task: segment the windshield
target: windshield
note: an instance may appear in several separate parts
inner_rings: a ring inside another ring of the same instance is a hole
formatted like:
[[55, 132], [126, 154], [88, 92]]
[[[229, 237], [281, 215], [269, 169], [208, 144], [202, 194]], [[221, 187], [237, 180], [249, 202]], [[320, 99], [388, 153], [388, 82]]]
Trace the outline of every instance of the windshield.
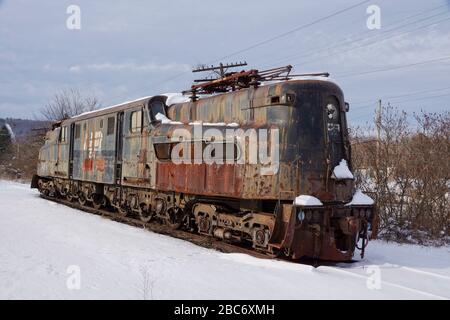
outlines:
[[153, 123], [153, 121], [157, 121], [156, 116], [159, 113], [166, 115], [164, 102], [160, 101], [154, 101], [150, 103], [149, 108], [149, 113], [150, 119]]

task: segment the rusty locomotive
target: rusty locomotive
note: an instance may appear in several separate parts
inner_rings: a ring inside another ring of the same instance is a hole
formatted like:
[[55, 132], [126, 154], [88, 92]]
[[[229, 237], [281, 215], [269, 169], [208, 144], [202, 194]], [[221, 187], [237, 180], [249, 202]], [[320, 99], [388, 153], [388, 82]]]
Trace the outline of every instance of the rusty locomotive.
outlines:
[[[351, 154], [346, 117], [347, 105], [340, 87], [324, 77], [291, 77], [288, 69], [273, 69], [268, 72], [248, 71], [222, 73], [219, 78], [192, 85], [188, 99], [176, 99], [184, 96], [159, 95], [145, 98], [72, 117], [59, 122], [47, 133], [45, 144], [40, 151], [37, 172], [31, 185], [47, 196], [60, 197], [96, 208], [107, 207], [120, 216], [135, 215], [145, 222], [154, 220], [175, 229], [179, 228], [232, 242], [244, 243], [259, 251], [275, 256], [284, 255], [292, 259], [304, 257], [335, 261], [350, 261], [357, 247], [364, 251], [371, 229], [375, 230], [376, 214], [374, 202], [357, 200], [351, 168]], [[278, 131], [278, 139], [262, 145], [271, 149], [270, 161], [263, 163], [250, 161], [252, 143], [249, 132], [254, 133], [263, 129], [270, 133]], [[197, 148], [202, 155], [211, 145], [233, 151], [231, 157], [220, 155], [225, 160], [212, 162], [196, 161], [193, 150]], [[205, 136], [193, 133], [198, 126], [214, 130], [214, 135]], [[228, 130], [242, 130], [245, 138], [229, 137]], [[175, 161], [173, 154], [178, 145], [182, 145], [181, 158], [185, 161]], [[335, 170], [343, 165], [347, 175], [343, 176]], [[177, 133], [180, 129], [193, 135], [182, 137]], [[277, 145], [277, 166], [273, 167], [275, 149]]]

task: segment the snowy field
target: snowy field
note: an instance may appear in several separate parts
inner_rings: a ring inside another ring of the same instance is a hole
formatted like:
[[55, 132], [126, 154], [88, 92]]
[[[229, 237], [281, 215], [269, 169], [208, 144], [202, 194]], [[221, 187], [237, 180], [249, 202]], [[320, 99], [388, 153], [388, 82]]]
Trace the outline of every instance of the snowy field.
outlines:
[[194, 245], [190, 243], [115, 222], [41, 199], [36, 191], [23, 184], [0, 181], [0, 299], [319, 299], [450, 299], [450, 248], [423, 248], [418, 246], [389, 244], [379, 241], [370, 242], [365, 259], [356, 263], [314, 268], [310, 266], [274, 260], [259, 259], [240, 254], [226, 254]]

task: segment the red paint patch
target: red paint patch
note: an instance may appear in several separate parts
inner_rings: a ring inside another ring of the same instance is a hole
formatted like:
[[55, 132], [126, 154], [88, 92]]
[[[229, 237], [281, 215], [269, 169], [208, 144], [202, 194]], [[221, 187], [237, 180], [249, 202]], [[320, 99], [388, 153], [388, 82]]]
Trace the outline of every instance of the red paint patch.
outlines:
[[85, 159], [83, 163], [83, 170], [86, 171], [92, 171], [93, 167], [93, 160], [91, 159]]

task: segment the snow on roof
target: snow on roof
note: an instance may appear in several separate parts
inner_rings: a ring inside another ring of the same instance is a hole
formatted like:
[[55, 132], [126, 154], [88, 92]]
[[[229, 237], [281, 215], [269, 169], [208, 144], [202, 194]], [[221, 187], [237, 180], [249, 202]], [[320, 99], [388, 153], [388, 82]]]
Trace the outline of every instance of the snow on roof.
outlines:
[[290, 79], [287, 81], [300, 80], [312, 80], [327, 81], [331, 81], [333, 80], [328, 77], [324, 76], [295, 76]]
[[301, 206], [322, 206], [323, 204], [320, 200], [315, 197], [308, 195], [300, 195], [294, 199], [294, 205]]
[[127, 101], [114, 105], [103, 108], [97, 109], [90, 111], [85, 112], [75, 116], [72, 118], [75, 118], [87, 115], [98, 112], [103, 111], [110, 109], [126, 104], [140, 101], [141, 100], [148, 99], [152, 97], [153, 96], [146, 96], [133, 100]]
[[347, 163], [348, 162], [344, 159], [342, 159], [339, 164], [339, 165], [336, 166], [333, 171], [333, 176], [334, 178], [339, 180], [344, 179], [354, 179], [354, 177], [352, 173], [349, 169]]
[[238, 127], [239, 125], [238, 123], [232, 122], [234, 123], [217, 122], [215, 123], [211, 122], [193, 121], [195, 122], [190, 122], [189, 125], [195, 125], [212, 126], [221, 126], [234, 127]]
[[359, 189], [358, 189], [353, 196], [352, 201], [345, 205], [348, 205], [346, 206], [355, 205], [372, 205], [374, 204], [374, 200], [365, 194]]
[[166, 101], [166, 105], [169, 106], [174, 104], [190, 102], [190, 98], [189, 97], [184, 95], [181, 93], [164, 93], [166, 94], [162, 94], [162, 95], [167, 97]]
[[288, 80], [279, 80], [265, 81], [260, 84], [259, 87], [276, 84], [278, 83], [294, 81], [303, 80], [313, 80], [322, 81], [331, 82], [335, 83], [335, 81], [329, 77], [321, 76], [296, 76], [292, 77]]
[[15, 135], [11, 127], [8, 123], [5, 123], [5, 126], [7, 130], [12, 141], [14, 142], [16, 137], [15, 136]]

